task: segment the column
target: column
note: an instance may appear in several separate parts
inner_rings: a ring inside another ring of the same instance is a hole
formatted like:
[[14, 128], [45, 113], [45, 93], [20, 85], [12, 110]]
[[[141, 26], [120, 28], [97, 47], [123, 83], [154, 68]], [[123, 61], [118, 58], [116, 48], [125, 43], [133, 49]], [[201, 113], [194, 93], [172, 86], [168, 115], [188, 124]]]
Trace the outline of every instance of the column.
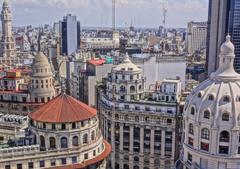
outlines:
[[151, 129], [150, 142], [150, 154], [153, 155], [154, 155], [154, 129]]
[[112, 148], [111, 159], [111, 167], [114, 168], [115, 168], [115, 132], [114, 134], [115, 130], [115, 124], [113, 121], [111, 124], [111, 144]]
[[123, 125], [124, 124], [120, 123], [120, 152], [123, 151]]
[[140, 130], [140, 153], [144, 154], [143, 153], [144, 141], [144, 129], [141, 125]]
[[133, 153], [133, 139], [134, 129], [132, 125], [130, 127], [130, 153]]
[[165, 156], [165, 129], [162, 129], [161, 134], [161, 158], [164, 158]]
[[176, 133], [175, 131], [172, 131], [172, 159], [175, 159], [175, 148], [176, 144], [175, 146], [176, 140], [175, 142], [176, 138], [175, 140], [176, 135], [175, 137]]

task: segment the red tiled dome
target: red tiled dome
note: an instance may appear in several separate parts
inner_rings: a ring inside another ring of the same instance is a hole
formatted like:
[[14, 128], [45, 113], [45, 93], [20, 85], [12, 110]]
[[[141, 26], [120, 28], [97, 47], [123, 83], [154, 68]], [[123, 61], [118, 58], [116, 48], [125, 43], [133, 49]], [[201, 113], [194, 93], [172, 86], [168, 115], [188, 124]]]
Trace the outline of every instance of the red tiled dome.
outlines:
[[97, 115], [96, 109], [92, 108], [85, 104], [79, 101], [72, 97], [65, 94], [61, 94], [52, 100], [48, 102], [42, 106], [34, 112], [30, 113], [29, 116], [32, 120], [43, 122], [54, 123], [59, 123], [76, 122], [83, 121], [93, 117]]

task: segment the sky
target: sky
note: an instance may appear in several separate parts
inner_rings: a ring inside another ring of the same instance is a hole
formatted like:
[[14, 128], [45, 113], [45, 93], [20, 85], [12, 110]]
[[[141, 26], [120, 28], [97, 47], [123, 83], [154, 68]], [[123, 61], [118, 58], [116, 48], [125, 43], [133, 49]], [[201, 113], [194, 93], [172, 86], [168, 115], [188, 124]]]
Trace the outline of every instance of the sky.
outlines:
[[[40, 26], [46, 23], [48, 24], [52, 24], [62, 19], [64, 15], [69, 13], [76, 15], [82, 26], [91, 26], [106, 27], [111, 26], [112, 20], [112, 0], [8, 0], [13, 16], [13, 26], [23, 26], [31, 24], [35, 26]], [[116, 0], [116, 27], [130, 26], [131, 24], [136, 27], [148, 27], [155, 28], [162, 24], [163, 16], [163, 1], [167, 10], [166, 26], [172, 28], [182, 28], [187, 27], [187, 22], [192, 21], [206, 21], [208, 13], [208, 0], [121, 0]], [[3, 0], [0, 0], [2, 5]]]

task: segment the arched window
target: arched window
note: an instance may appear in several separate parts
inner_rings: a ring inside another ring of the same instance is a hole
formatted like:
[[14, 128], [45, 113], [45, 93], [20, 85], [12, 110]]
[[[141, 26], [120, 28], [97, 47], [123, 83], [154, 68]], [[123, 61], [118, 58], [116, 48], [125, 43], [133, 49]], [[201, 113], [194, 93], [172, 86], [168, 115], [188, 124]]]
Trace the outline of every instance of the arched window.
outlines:
[[224, 96], [223, 98], [223, 102], [227, 102], [226, 103], [230, 102], [230, 97], [228, 96]]
[[134, 162], [139, 162], [139, 157], [135, 156], [134, 158]]
[[209, 129], [205, 128], [204, 127], [201, 131], [201, 138], [209, 140], [209, 137], [210, 133]]
[[123, 159], [124, 157], [124, 160], [127, 160], [128, 162], [129, 158], [128, 155], [124, 155]]
[[195, 108], [193, 107], [191, 107], [191, 114], [194, 115], [195, 113]]
[[84, 134], [83, 137], [83, 144], [87, 144], [88, 142], [88, 134]]
[[125, 86], [121, 86], [120, 89], [121, 92], [125, 92], [126, 91]]
[[207, 110], [204, 111], [204, 116], [202, 116], [206, 119], [210, 119], [210, 112]]
[[149, 158], [144, 158], [144, 163], [149, 164]]
[[200, 91], [198, 94], [198, 98], [201, 98], [202, 97], [202, 93]]
[[40, 146], [41, 148], [45, 148], [45, 140], [44, 136], [40, 136]]
[[214, 97], [211, 93], [208, 97], [208, 100], [213, 101], [214, 99]]
[[115, 114], [115, 119], [119, 119], [119, 115], [117, 114]]
[[138, 122], [139, 120], [139, 116], [135, 116], [135, 121]]
[[222, 116], [222, 121], [229, 121], [229, 114], [227, 113], [223, 113]]
[[227, 131], [222, 131], [220, 134], [220, 142], [229, 142], [230, 138], [229, 132]]
[[66, 137], [62, 137], [61, 140], [61, 148], [68, 148], [68, 142]]
[[190, 123], [189, 126], [189, 132], [190, 134], [194, 134], [193, 124]]
[[140, 91], [142, 90], [142, 86], [140, 84], [138, 88], [139, 88], [139, 92]]
[[124, 164], [123, 168], [125, 169], [129, 169], [129, 165], [128, 164]]
[[92, 131], [91, 136], [91, 140], [95, 140], [95, 131]]
[[62, 122], [61, 129], [64, 130], [66, 129], [66, 125], [63, 123]]
[[135, 92], [135, 86], [131, 86], [130, 88], [130, 92]]
[[134, 166], [133, 169], [139, 169], [139, 166]]
[[74, 146], [78, 146], [79, 145], [78, 142], [78, 136], [74, 136], [72, 139], [72, 145]]
[[50, 149], [55, 149], [56, 147], [56, 141], [54, 137], [50, 137], [49, 139]]

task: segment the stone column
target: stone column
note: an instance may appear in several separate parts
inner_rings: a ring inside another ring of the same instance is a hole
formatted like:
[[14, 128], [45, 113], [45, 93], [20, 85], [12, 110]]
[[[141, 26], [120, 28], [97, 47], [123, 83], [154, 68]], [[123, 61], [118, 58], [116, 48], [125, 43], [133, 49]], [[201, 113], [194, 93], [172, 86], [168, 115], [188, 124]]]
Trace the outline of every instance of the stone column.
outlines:
[[134, 129], [132, 125], [130, 125], [130, 153], [133, 153], [133, 139]]
[[164, 158], [165, 156], [165, 129], [162, 129], [161, 134], [161, 158]]
[[111, 127], [111, 144], [112, 148], [111, 159], [111, 167], [114, 168], [115, 168], [115, 124], [116, 123], [112, 122]]
[[123, 151], [123, 125], [124, 124], [120, 123], [120, 152]]
[[176, 147], [175, 142], [175, 137], [176, 139], [175, 133], [176, 135], [175, 131], [172, 131], [172, 159], [176, 158], [175, 157], [175, 145]]
[[144, 142], [144, 129], [141, 125], [140, 127], [140, 153], [143, 154]]
[[153, 155], [154, 155], [154, 129], [151, 129], [151, 133], [150, 142], [150, 154]]

